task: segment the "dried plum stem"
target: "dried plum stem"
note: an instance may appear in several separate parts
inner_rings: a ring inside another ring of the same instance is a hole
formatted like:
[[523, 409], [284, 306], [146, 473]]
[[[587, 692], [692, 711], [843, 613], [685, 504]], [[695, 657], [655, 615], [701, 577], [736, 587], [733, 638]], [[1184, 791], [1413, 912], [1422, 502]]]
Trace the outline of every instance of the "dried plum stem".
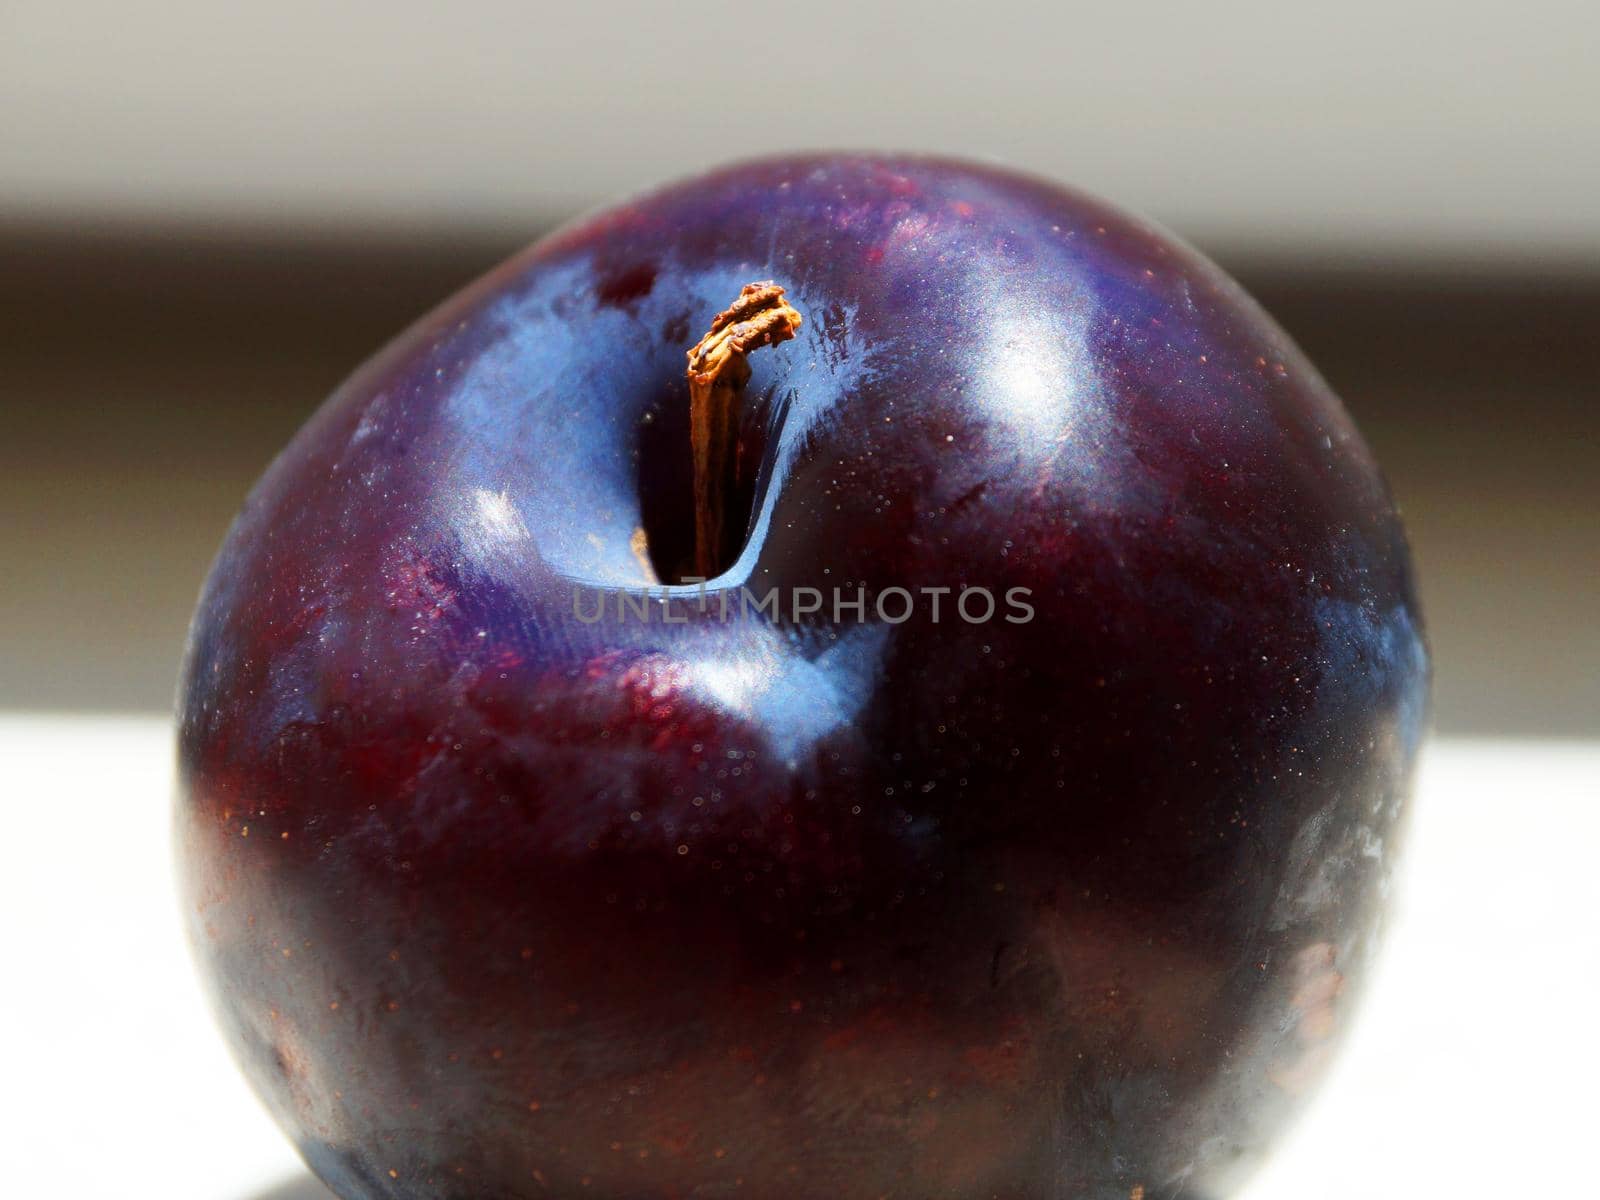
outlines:
[[794, 338], [803, 318], [784, 298], [785, 288], [769, 281], [747, 284], [733, 304], [714, 319], [708, 333], [687, 353], [695, 510], [695, 570], [701, 576], [709, 579], [725, 567], [728, 547], [727, 508], [737, 466], [737, 444], [742, 393], [751, 373], [746, 355], [754, 349]]

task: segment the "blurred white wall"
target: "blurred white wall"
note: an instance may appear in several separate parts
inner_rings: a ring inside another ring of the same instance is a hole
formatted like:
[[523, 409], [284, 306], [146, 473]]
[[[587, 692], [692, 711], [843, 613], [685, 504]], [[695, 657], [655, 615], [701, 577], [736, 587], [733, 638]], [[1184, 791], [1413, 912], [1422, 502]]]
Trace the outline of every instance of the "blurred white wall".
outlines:
[[487, 0], [441, 5], [280, 0], [244, 6], [205, 0], [0, 0], [0, 215], [83, 214], [531, 227], [550, 216], [728, 157], [795, 147], [888, 146], [944, 150], [1008, 161], [1072, 180], [1145, 211], [1201, 240], [1336, 254], [1391, 249], [1491, 255], [1600, 258], [1600, 20], [1592, 0], [1535, 0], [1531, 3], [1353, 0], [1329, 6], [1250, 0], [1160, 6], [790, 0], [788, 6], [576, 0], [561, 5]]

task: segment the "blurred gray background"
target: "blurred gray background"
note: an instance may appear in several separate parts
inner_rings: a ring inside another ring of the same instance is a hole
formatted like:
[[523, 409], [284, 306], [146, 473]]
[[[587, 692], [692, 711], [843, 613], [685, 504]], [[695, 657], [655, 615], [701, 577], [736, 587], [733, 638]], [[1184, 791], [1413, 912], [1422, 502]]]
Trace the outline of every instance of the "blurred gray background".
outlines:
[[889, 147], [974, 155], [1068, 180], [1160, 219], [1232, 270], [1293, 333], [1345, 398], [1385, 465], [1412, 532], [1437, 660], [1437, 723], [1444, 732], [1594, 736], [1600, 726], [1600, 80], [1600, 18], [1589, 4], [1550, 0], [1519, 6], [1353, 0], [1328, 10], [1231, 0], [1203, 6], [899, 5], [817, 0], [791, 6], [459, 4], [436, 11], [408, 1], [333, 7], [296, 0], [245, 8], [172, 0], [158, 6], [13, 0], [0, 6], [0, 557], [0, 710], [160, 710], [169, 707], [184, 625], [209, 558], [250, 482], [323, 395], [387, 337], [487, 266], [584, 207], [727, 158], [800, 147]]

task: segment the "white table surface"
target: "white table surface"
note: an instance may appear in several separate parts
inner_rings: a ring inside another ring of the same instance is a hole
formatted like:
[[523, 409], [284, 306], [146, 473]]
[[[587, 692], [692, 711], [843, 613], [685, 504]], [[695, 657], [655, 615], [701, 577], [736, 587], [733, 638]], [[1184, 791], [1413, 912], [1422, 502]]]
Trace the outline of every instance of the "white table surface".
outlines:
[[[1350, 1044], [1312, 1110], [1242, 1200], [1499, 1200], [1598, 1194], [1600, 1174], [1588, 1163], [1600, 1101], [1600, 742], [1434, 741], [1425, 758], [1400, 902], [1387, 953]], [[0, 954], [5, 964], [0, 1013], [5, 1034], [0, 1195], [27, 1200], [328, 1200], [251, 1096], [210, 1024], [181, 938], [169, 864], [171, 725], [158, 718], [0, 716]]]

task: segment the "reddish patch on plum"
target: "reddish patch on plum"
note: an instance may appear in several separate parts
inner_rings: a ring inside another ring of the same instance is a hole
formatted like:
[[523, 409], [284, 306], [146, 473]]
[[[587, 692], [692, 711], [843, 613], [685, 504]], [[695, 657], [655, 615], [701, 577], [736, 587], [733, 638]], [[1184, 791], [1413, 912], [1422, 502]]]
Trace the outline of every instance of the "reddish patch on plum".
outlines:
[[654, 289], [659, 270], [654, 263], [642, 262], [607, 274], [601, 278], [596, 287], [596, 299], [602, 306], [631, 309]]

